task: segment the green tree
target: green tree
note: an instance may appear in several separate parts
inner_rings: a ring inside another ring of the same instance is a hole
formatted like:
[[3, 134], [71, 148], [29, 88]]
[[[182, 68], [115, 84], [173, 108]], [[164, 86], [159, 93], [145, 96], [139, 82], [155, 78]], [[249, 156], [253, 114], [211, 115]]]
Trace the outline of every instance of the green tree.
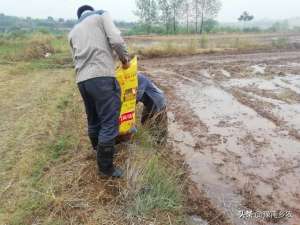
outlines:
[[157, 21], [158, 11], [157, 4], [155, 0], [136, 0], [136, 4], [137, 10], [133, 13], [139, 17], [140, 21], [146, 28], [147, 33], [150, 33], [153, 25]]
[[167, 33], [169, 33], [172, 21], [172, 11], [170, 3], [168, 0], [158, 0], [158, 3], [160, 11], [160, 20], [163, 25], [164, 23], [165, 28]]
[[190, 26], [191, 18], [192, 12], [191, 14], [192, 5], [191, 0], [185, 0], [183, 4], [183, 15], [185, 20], [186, 28], [186, 32], [189, 33], [190, 31]]
[[269, 29], [270, 31], [275, 32], [285, 32], [289, 30], [289, 24], [287, 20], [285, 20], [283, 21], [274, 23]]
[[178, 24], [181, 18], [183, 9], [183, 4], [185, 0], [158, 0], [158, 3], [160, 11], [160, 15], [161, 23], [163, 23], [164, 24], [166, 28], [166, 32], [168, 33], [172, 30], [173, 33], [176, 33], [177, 31]]
[[218, 22], [216, 20], [212, 19], [209, 19], [205, 21], [203, 29], [205, 32], [209, 33], [216, 29], [217, 25], [218, 27]]
[[243, 31], [245, 27], [245, 23], [253, 20], [254, 18], [254, 16], [249, 14], [247, 11], [242, 12], [244, 13], [237, 19], [241, 22], [243, 22]]
[[172, 13], [172, 21], [173, 29], [173, 33], [176, 33], [177, 31], [177, 23], [180, 18], [182, 8], [184, 1], [185, 0], [170, 0], [170, 6]]
[[[212, 19], [216, 17], [220, 10], [222, 5], [221, 4], [220, 0], [193, 0], [194, 4], [195, 14], [195, 29], [197, 34], [199, 30], [200, 35], [201, 33], [202, 35], [205, 22], [209, 20], [207, 19]], [[200, 21], [200, 31], [199, 28], [199, 19]]]
[[46, 19], [52, 22], [54, 21], [54, 18], [50, 16]]

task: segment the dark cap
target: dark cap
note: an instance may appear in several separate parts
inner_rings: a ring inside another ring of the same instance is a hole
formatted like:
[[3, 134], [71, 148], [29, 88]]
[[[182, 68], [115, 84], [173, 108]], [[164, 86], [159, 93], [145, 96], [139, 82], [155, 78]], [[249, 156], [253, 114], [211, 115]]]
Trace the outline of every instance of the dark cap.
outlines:
[[94, 8], [92, 6], [86, 5], [82, 5], [84, 6], [79, 7], [77, 11], [77, 15], [78, 19], [80, 18], [82, 14], [86, 11], [94, 11]]

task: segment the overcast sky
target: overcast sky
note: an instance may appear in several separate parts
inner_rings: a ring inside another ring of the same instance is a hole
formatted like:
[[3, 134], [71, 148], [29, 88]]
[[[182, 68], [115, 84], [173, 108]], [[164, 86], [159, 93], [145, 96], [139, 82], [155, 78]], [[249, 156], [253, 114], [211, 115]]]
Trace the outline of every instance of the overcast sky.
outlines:
[[[13, 15], [25, 17], [30, 16], [34, 18], [45, 18], [49, 16], [57, 18], [75, 18], [76, 9], [83, 4], [89, 4], [98, 9], [104, 9], [110, 12], [115, 19], [120, 20], [135, 21], [136, 17], [134, 16], [133, 11], [135, 8], [135, 0], [0, 0], [0, 6], [1, 4], [0, 12], [9, 15]], [[223, 4], [222, 9], [217, 19], [222, 22], [235, 22], [241, 13], [246, 10], [255, 16], [256, 19], [263, 19], [267, 18], [272, 19], [282, 19], [294, 17], [300, 17], [300, 0], [286, 0], [282, 1], [276, 0], [221, 0]]]

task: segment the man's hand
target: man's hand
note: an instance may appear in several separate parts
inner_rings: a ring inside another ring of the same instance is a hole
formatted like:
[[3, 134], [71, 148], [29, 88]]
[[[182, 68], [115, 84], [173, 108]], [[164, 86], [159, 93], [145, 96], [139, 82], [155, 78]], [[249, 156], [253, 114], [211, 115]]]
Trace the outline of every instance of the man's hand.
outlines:
[[130, 67], [130, 62], [128, 62], [124, 63], [126, 64], [122, 63], [122, 68], [126, 70], [127, 69]]

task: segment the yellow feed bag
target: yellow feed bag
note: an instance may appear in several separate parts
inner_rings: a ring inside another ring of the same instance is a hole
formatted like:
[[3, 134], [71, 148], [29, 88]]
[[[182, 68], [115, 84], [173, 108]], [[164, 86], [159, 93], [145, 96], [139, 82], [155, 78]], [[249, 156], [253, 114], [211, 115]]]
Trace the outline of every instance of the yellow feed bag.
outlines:
[[137, 71], [138, 67], [137, 62], [137, 57], [132, 59], [129, 69], [123, 69], [121, 66], [117, 68], [116, 73], [116, 77], [121, 89], [121, 103], [122, 103], [120, 116], [119, 121], [119, 131], [120, 135], [124, 135], [130, 133], [131, 133], [135, 130], [136, 114], [136, 102], [138, 83]]

